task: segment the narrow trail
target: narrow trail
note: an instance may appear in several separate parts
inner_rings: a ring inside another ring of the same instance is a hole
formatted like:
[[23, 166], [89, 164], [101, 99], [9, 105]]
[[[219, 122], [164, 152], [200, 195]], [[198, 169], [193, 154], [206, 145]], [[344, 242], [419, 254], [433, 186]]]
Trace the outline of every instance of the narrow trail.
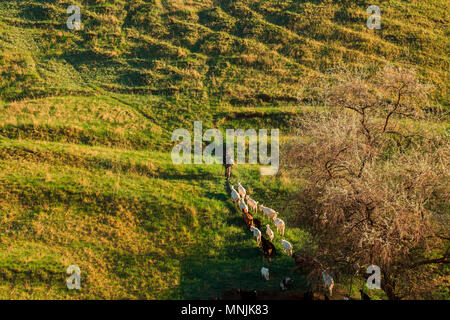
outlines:
[[[289, 300], [293, 299], [298, 300], [326, 300], [324, 295], [320, 290], [313, 293], [313, 296], [309, 296], [310, 291], [314, 291], [305, 283], [301, 286], [293, 286], [296, 287], [286, 291], [281, 291], [280, 287], [277, 288], [278, 292], [271, 290], [255, 290], [260, 297], [266, 299], [272, 299], [276, 300], [281, 299]], [[301, 278], [306, 278], [307, 274], [302, 273], [298, 270], [294, 272], [291, 270], [288, 275], [286, 274], [282, 275], [275, 272], [271, 268], [276, 260], [280, 258], [280, 255], [285, 255], [286, 253], [278, 248], [276, 254], [271, 259], [271, 261], [265, 256], [259, 243], [254, 249], [260, 251], [262, 260], [254, 263], [261, 263], [261, 267], [268, 268], [270, 277], [278, 277], [280, 282], [285, 275], [289, 277], [295, 282], [299, 283]], [[242, 214], [235, 204], [230, 202], [231, 180], [226, 180], [224, 184], [224, 189], [228, 199], [227, 202], [228, 207], [233, 214], [238, 214], [242, 219]], [[343, 300], [347, 295], [346, 289], [340, 286], [335, 286], [331, 297], [327, 295], [328, 299], [333, 300]], [[244, 232], [247, 233], [249, 238], [252, 237], [251, 232], [247, 228], [243, 222], [239, 226], [244, 228]], [[263, 225], [268, 221], [262, 217], [256, 215], [258, 209], [256, 213], [252, 212], [252, 215], [260, 219]], [[274, 227], [274, 231], [278, 237], [283, 239], [286, 237], [281, 237]], [[261, 281], [266, 281], [262, 276], [261, 274]], [[292, 260], [292, 269], [295, 264]], [[231, 289], [226, 294], [230, 294]], [[263, 236], [263, 231], [260, 230]]]
[[[288, 299], [286, 300], [295, 299], [304, 300], [304, 297], [307, 291], [307, 288], [302, 286], [301, 291], [298, 291], [298, 287], [296, 291], [292, 290], [289, 290], [282, 292], [279, 286], [277, 289], [279, 292], [271, 290], [255, 290], [256, 293], [265, 299]], [[261, 267], [269, 268], [269, 276], [279, 278], [280, 282], [286, 275], [292, 279], [294, 278], [292, 271], [288, 274], [281, 274], [270, 268], [275, 265], [275, 260], [285, 253], [277, 247], [276, 253], [270, 260], [265, 256], [261, 247], [258, 243], [254, 249], [259, 251], [261, 255], [261, 261], [255, 262], [261, 264]], [[242, 214], [234, 203], [230, 203], [229, 196], [230, 198], [230, 186], [233, 184], [227, 179], [224, 184], [224, 188], [228, 199], [227, 201], [227, 205], [233, 214], [238, 214], [242, 220]], [[247, 234], [249, 238], [253, 238], [250, 232], [242, 221], [239, 226], [244, 228], [243, 232]], [[262, 224], [266, 221], [261, 217], [257, 216], [253, 211], [251, 215], [261, 220]], [[295, 275], [297, 279], [303, 276], [299, 271]], [[260, 281], [267, 281], [261, 276]], [[260, 230], [263, 237], [263, 231]]]

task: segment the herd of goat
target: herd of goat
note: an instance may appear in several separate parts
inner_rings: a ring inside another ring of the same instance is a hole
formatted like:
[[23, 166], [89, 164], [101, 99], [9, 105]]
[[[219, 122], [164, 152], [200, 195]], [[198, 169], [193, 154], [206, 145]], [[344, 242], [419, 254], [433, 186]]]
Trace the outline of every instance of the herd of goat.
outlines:
[[[271, 229], [270, 224], [265, 224], [265, 232], [267, 239], [262, 233], [261, 229], [262, 225], [262, 221], [255, 217], [258, 212], [262, 212], [269, 222], [272, 222], [277, 233], [284, 238], [285, 228], [285, 222], [278, 217], [279, 213], [273, 209], [260, 204], [249, 196], [245, 188], [239, 182], [237, 190], [230, 183], [231, 195], [231, 199], [238, 208], [242, 215], [244, 223], [253, 236], [255, 240], [262, 250], [269, 262], [276, 252], [275, 246], [272, 242], [275, 236], [275, 232]], [[291, 243], [284, 239], [279, 239], [284, 252], [293, 258], [295, 264], [293, 270], [299, 269], [310, 275], [321, 277], [325, 288], [329, 295], [332, 295], [334, 284], [334, 279], [327, 273], [319, 262], [313, 258], [294, 253], [293, 247]], [[280, 285], [281, 291], [285, 291], [290, 288], [292, 281], [290, 277], [286, 277], [281, 280]], [[261, 274], [264, 279], [269, 280], [269, 269], [263, 266], [261, 269]], [[325, 293], [325, 299], [329, 298]], [[238, 290], [242, 296], [244, 294]], [[251, 290], [249, 294], [254, 293]]]

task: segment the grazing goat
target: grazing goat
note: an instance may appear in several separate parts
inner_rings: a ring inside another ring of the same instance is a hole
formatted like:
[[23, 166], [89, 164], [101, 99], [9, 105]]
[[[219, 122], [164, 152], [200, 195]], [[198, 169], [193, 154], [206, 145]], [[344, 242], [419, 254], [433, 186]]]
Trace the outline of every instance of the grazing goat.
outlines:
[[248, 207], [245, 203], [244, 199], [242, 198], [241, 198], [239, 203], [240, 209], [241, 212], [244, 213], [248, 213]]
[[280, 285], [281, 291], [285, 291], [291, 289], [293, 280], [289, 277], [285, 277], [281, 280]]
[[254, 226], [260, 230], [261, 230], [261, 221], [259, 219], [255, 218], [253, 218], [254, 224]]
[[248, 229], [249, 228], [251, 227], [254, 226], [253, 216], [250, 213], [246, 212], [241, 213], [243, 214], [243, 218], [244, 222]]
[[262, 277], [263, 277], [267, 280], [269, 280], [269, 269], [264, 267], [261, 268], [261, 273]]
[[259, 206], [260, 211], [264, 211], [262, 212], [269, 218], [267, 219], [275, 220], [275, 219], [277, 216], [278, 212], [270, 208], [266, 207], [262, 205]]
[[280, 240], [281, 243], [284, 251], [291, 256], [293, 255], [293, 248], [291, 244], [287, 241], [283, 239], [284, 240]]
[[248, 194], [246, 197], [247, 203], [250, 209], [252, 209], [256, 214], [258, 209], [257, 205], [258, 203], [258, 202], [250, 198]]
[[268, 240], [267, 240], [263, 237], [261, 237], [261, 247], [263, 251], [264, 255], [266, 255], [269, 259], [270, 262], [270, 258], [276, 253], [276, 250], [274, 244]]
[[274, 221], [274, 223], [277, 229], [277, 233], [278, 232], [283, 236], [284, 236], [285, 226], [285, 225], [284, 221], [278, 218], [277, 217]]
[[261, 241], [261, 236], [262, 238], [261, 231], [253, 226], [251, 226], [250, 229], [251, 232], [253, 232], [253, 237], [254, 237], [256, 242], [259, 244]]
[[334, 285], [334, 281], [332, 277], [325, 271], [322, 271], [322, 276], [325, 287], [327, 288], [330, 294], [330, 296], [332, 296], [332, 292]]
[[239, 195], [243, 198], [245, 198], [246, 192], [245, 188], [242, 186], [240, 182], [238, 182], [238, 189]]
[[231, 192], [231, 196], [232, 200], [236, 205], [240, 201], [240, 197], [238, 192], [236, 191], [232, 185], [230, 186]]
[[271, 229], [268, 223], [266, 226], [266, 233], [268, 236], [270, 240], [271, 241], [272, 241], [274, 237], [274, 233]]

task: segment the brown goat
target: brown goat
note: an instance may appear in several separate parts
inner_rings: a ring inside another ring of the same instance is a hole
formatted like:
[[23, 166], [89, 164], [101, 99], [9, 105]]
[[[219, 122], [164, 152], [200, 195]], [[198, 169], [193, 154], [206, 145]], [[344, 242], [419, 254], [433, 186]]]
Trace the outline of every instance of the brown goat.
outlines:
[[254, 222], [253, 217], [248, 211], [245, 211], [242, 213], [244, 222], [247, 228], [251, 228], [249, 227], [254, 226]]
[[257, 218], [253, 218], [254, 226], [260, 230], [261, 230], [261, 221]]
[[264, 254], [266, 256], [270, 259], [276, 253], [276, 249], [273, 243], [263, 237], [261, 237], [261, 242], [260, 244]]

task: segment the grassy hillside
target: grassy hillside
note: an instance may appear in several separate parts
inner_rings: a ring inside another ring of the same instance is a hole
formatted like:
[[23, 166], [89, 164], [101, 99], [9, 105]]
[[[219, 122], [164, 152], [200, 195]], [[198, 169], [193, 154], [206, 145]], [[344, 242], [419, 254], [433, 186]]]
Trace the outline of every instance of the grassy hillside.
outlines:
[[[173, 166], [170, 159], [171, 132], [180, 127], [192, 129], [194, 120], [202, 120], [204, 128], [280, 128], [283, 134], [289, 133], [289, 120], [299, 113], [309, 111], [306, 92], [311, 81], [325, 76], [328, 69], [341, 64], [366, 69], [385, 62], [416, 67], [422, 78], [436, 85], [435, 103], [448, 109], [449, 57], [448, 1], [324, 1], [94, 0], [72, 1], [17, 0], [0, 1], [0, 298], [207, 298], [219, 295], [222, 289], [232, 287], [277, 289], [280, 276], [289, 272], [293, 261], [281, 255], [271, 267], [272, 278], [268, 284], [259, 281], [262, 258], [228, 198], [221, 166]], [[288, 225], [295, 218], [282, 201], [292, 188], [289, 182], [270, 177], [260, 177], [257, 166], [238, 166], [233, 182], [241, 181], [257, 200], [278, 208]], [[66, 269], [69, 264], [78, 264], [82, 271], [82, 291], [70, 291], [65, 288]], [[68, 31], [66, 9], [71, 3], [81, 6], [82, 30]], [[382, 30], [368, 30], [366, 7], [377, 3], [382, 9]], [[297, 228], [289, 228], [287, 237], [297, 248], [311, 245], [309, 235]], [[295, 286], [303, 285], [300, 277]]]
[[[253, 240], [243, 228], [239, 214], [229, 201], [219, 167], [172, 167], [168, 155], [149, 151], [131, 151], [101, 147], [89, 147], [67, 143], [50, 143], [6, 139], [1, 142], [1, 154], [2, 234], [0, 261], [1, 289], [2, 298], [157, 298], [206, 298], [220, 294], [222, 288], [230, 286], [248, 286], [259, 277], [262, 259]], [[257, 180], [257, 171], [247, 168], [239, 177], [253, 183], [251, 191], [266, 199], [279, 199], [286, 191], [273, 179]], [[70, 292], [65, 288], [63, 272], [69, 264], [78, 264], [82, 271], [84, 289], [79, 292]], [[297, 246], [304, 246], [308, 238], [300, 230], [290, 229], [288, 234]], [[277, 260], [272, 269], [281, 274], [289, 269], [291, 260], [286, 256]], [[279, 284], [274, 280], [271, 285], [275, 287]]]

